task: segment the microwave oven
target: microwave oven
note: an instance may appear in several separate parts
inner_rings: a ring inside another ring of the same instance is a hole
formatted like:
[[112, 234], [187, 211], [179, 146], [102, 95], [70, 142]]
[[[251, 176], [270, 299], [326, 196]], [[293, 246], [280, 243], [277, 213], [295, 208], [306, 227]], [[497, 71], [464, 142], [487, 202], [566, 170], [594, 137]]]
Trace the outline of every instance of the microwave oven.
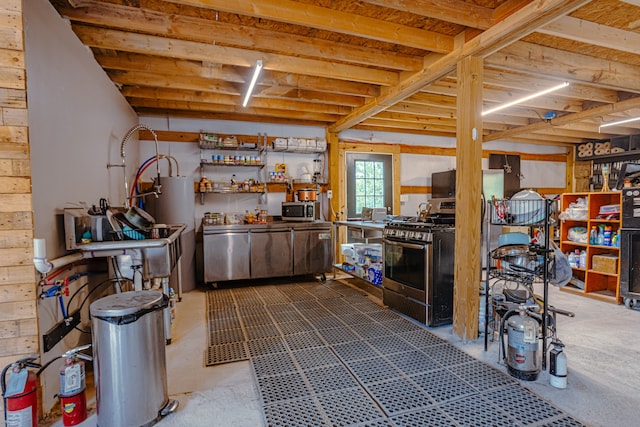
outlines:
[[282, 202], [282, 219], [285, 221], [312, 221], [319, 220], [319, 215], [320, 207], [318, 201], [308, 201], [304, 202]]

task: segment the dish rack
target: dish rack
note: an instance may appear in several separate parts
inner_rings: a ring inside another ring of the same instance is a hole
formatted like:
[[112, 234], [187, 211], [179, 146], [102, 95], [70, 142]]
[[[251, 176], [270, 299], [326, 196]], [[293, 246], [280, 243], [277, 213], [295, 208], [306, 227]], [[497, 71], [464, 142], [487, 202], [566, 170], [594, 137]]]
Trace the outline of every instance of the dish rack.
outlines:
[[521, 200], [499, 199], [494, 199], [490, 202], [490, 223], [494, 225], [512, 225], [517, 226], [521, 225], [526, 226], [534, 225], [544, 223], [548, 221], [553, 221], [549, 211], [551, 205], [547, 199], [533, 200]]
[[169, 234], [169, 229], [165, 227], [137, 227], [130, 223], [125, 217], [123, 213], [119, 212], [113, 213], [109, 211], [107, 215], [108, 220], [111, 227], [110, 236], [112, 241], [129, 240], [141, 240], [157, 238], [166, 238]]

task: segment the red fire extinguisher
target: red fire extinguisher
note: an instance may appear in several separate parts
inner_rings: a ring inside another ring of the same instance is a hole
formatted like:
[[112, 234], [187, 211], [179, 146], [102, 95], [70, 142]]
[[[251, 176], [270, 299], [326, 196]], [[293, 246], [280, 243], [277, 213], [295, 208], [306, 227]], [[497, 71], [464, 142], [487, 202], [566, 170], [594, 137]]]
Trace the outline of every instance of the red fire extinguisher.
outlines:
[[92, 357], [80, 352], [92, 346], [88, 345], [77, 347], [66, 352], [62, 356], [65, 360], [64, 364], [60, 369], [60, 390], [59, 395], [61, 404], [62, 420], [64, 426], [74, 426], [83, 422], [87, 417], [85, 365], [83, 359], [91, 361]]
[[[26, 368], [39, 368], [42, 366], [35, 362], [39, 356], [31, 356], [19, 360], [5, 367], [0, 375], [0, 380], [4, 404], [4, 419], [6, 427], [37, 427], [38, 423], [37, 400], [37, 374]], [[9, 370], [9, 379], [7, 383], [6, 379], [6, 374]]]

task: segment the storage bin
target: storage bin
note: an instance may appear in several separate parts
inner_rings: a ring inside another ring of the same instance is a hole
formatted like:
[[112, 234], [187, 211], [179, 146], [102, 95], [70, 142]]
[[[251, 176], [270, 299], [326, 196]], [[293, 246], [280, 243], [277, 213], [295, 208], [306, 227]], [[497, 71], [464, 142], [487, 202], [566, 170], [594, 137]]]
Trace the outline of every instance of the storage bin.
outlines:
[[602, 254], [604, 255], [592, 255], [592, 270], [599, 272], [610, 274], [617, 274], [618, 270], [618, 257], [614, 255]]

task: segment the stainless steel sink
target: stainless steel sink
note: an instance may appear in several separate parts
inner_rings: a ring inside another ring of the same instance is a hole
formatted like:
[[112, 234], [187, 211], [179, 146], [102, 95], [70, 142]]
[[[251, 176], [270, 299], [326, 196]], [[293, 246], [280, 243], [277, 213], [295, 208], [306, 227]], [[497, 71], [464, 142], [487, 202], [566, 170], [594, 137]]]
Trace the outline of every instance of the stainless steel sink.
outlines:
[[169, 235], [163, 238], [136, 240], [126, 240], [95, 242], [79, 245], [76, 249], [86, 252], [92, 252], [92, 257], [109, 256], [117, 256], [117, 251], [130, 250], [139, 250], [142, 256], [143, 268], [143, 276], [145, 280], [170, 276], [172, 271], [178, 262], [182, 254], [181, 241], [180, 237], [186, 225], [183, 224], [179, 225], [169, 225]]

